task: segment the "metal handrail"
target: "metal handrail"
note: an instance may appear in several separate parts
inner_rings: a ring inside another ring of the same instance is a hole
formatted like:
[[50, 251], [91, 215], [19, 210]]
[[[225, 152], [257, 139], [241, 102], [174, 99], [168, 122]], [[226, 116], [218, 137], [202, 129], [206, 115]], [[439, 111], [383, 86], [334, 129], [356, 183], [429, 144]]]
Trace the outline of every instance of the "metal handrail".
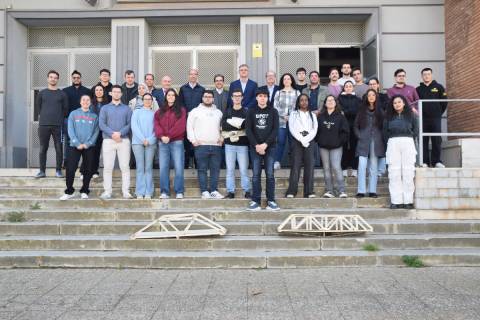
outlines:
[[419, 155], [419, 161], [421, 166], [423, 163], [423, 136], [447, 136], [445, 137], [457, 136], [461, 137], [468, 136], [480, 136], [479, 132], [474, 133], [470, 132], [466, 132], [448, 133], [449, 132], [441, 133], [433, 133], [429, 132], [425, 133], [423, 131], [423, 103], [436, 102], [480, 102], [480, 99], [430, 99], [432, 100], [426, 99], [422, 99], [417, 101], [418, 105], [419, 129], [419, 151], [418, 149]]

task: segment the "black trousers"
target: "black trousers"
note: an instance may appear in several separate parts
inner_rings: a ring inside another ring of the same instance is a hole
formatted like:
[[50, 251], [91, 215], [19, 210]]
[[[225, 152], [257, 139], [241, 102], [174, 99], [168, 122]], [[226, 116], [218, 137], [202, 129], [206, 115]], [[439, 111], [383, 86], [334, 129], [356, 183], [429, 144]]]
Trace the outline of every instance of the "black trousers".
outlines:
[[[101, 131], [96, 141], [95, 146], [91, 147], [94, 150], [92, 168], [92, 175], [95, 174], [99, 174], [99, 170], [100, 158], [102, 148], [103, 138]], [[82, 160], [81, 168], [80, 171], [82, 175], [85, 175], [85, 161]]]
[[[440, 160], [441, 154], [441, 147], [442, 141], [441, 137], [423, 137], [423, 162], [428, 165], [433, 166], [437, 163], [442, 161]], [[441, 133], [441, 118], [429, 119], [423, 118], [423, 132]], [[429, 140], [431, 139], [432, 148], [430, 154], [429, 145]]]
[[40, 145], [39, 159], [40, 165], [40, 171], [45, 172], [46, 170], [47, 150], [48, 152], [50, 137], [52, 136], [56, 153], [56, 170], [60, 171], [62, 167], [63, 153], [61, 139], [62, 126], [44, 126], [40, 125], [38, 129], [38, 133]]
[[353, 168], [351, 169], [357, 170], [358, 166], [358, 159], [355, 155], [357, 143], [357, 138], [354, 133], [353, 128], [353, 124], [354, 123], [350, 124], [350, 133], [348, 142], [343, 146], [343, 151], [341, 164], [342, 170], [346, 170], [349, 168]]
[[90, 191], [89, 188], [90, 181], [93, 174], [93, 170], [94, 154], [95, 151], [93, 147], [86, 149], [79, 150], [74, 147], [68, 146], [67, 152], [66, 173], [66, 185], [65, 194], [73, 194], [75, 190], [73, 187], [74, 179], [76, 170], [77, 170], [80, 159], [82, 157], [82, 164], [84, 164], [83, 180], [83, 184], [80, 193], [84, 193], [89, 194]]
[[291, 152], [291, 169], [289, 179], [289, 186], [286, 193], [287, 195], [289, 194], [296, 195], [298, 191], [298, 183], [300, 175], [300, 171], [303, 163], [304, 169], [303, 181], [304, 185], [304, 197], [308, 197], [309, 195], [314, 193], [313, 185], [313, 181], [315, 158], [315, 149], [317, 145], [313, 140], [310, 144], [306, 149], [299, 141], [292, 137], [291, 141], [292, 145]]

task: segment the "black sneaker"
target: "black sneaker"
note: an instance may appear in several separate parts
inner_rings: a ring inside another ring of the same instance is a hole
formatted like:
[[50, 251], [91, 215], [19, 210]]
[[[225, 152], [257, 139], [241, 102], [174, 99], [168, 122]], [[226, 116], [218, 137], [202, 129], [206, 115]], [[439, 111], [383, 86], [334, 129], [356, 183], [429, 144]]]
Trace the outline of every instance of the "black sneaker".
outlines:
[[390, 207], [390, 209], [403, 209], [404, 207], [404, 205], [402, 204], [391, 204]]
[[249, 199], [251, 199], [251, 193], [247, 191], [248, 192], [245, 192], [244, 198]]
[[404, 208], [410, 210], [414, 209], [414, 205], [411, 203], [410, 204], [406, 204], [405, 203]]
[[358, 198], [364, 198], [365, 196], [365, 194], [363, 193], [357, 193], [356, 196]]
[[228, 192], [227, 196], [225, 197], [231, 199], [235, 198], [235, 194], [232, 192]]
[[375, 193], [369, 193], [369, 197], [372, 198], [378, 198], [378, 195]]

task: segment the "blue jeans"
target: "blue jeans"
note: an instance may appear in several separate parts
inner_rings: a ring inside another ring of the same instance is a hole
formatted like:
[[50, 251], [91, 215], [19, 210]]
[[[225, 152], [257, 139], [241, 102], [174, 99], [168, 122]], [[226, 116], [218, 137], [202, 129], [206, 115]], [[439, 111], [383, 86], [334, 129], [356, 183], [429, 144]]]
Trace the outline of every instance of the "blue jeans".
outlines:
[[386, 173], [386, 158], [384, 157], [380, 158], [379, 157], [378, 164], [378, 173], [382, 175]]
[[375, 155], [374, 144], [373, 139], [370, 144], [369, 155], [368, 157], [361, 156], [359, 157], [358, 176], [358, 193], [362, 193], [365, 194], [367, 189], [366, 186], [366, 176], [367, 168], [368, 166], [369, 178], [369, 193], [376, 193], [377, 182], [378, 178], [378, 168], [379, 158]]
[[288, 127], [286, 128], [279, 128], [278, 135], [278, 139], [276, 147], [275, 160], [275, 162], [280, 162], [281, 164], [283, 157], [286, 143], [287, 144], [288, 139], [289, 145], [290, 148], [290, 136]]
[[326, 190], [333, 193], [334, 191], [334, 186], [333, 182], [335, 178], [336, 189], [340, 193], [345, 191], [345, 182], [342, 174], [341, 163], [342, 156], [343, 150], [343, 146], [335, 149], [330, 149], [320, 148], [320, 154], [322, 161], [324, 171]]
[[170, 163], [173, 162], [175, 172], [174, 185], [175, 194], [184, 193], [184, 144], [183, 140], [177, 140], [179, 141], [174, 141], [167, 144], [160, 142], [158, 143], [159, 147], [159, 161], [160, 183], [160, 192], [165, 194], [170, 195]]
[[[210, 192], [217, 191], [218, 181], [222, 156], [222, 146], [206, 145], [202, 145], [194, 148], [197, 165], [198, 179], [201, 192], [210, 191]], [[210, 172], [210, 190], [207, 189], [208, 181], [207, 170], [211, 171]]]
[[260, 204], [262, 188], [261, 183], [262, 161], [264, 166], [266, 177], [266, 191], [267, 201], [275, 201], [275, 186], [274, 169], [273, 167], [275, 159], [275, 147], [268, 147], [266, 151], [265, 155], [260, 155], [256, 152], [255, 148], [251, 147], [250, 149], [250, 153], [252, 164], [253, 171], [252, 186], [253, 190], [252, 195], [252, 200], [259, 204]]
[[140, 144], [136, 144], [132, 146], [136, 161], [136, 190], [135, 192], [137, 196], [152, 196], [154, 191], [153, 178], [153, 160], [155, 153], [156, 146], [154, 145], [145, 146]]
[[246, 192], [250, 192], [250, 181], [248, 173], [249, 158], [248, 151], [249, 146], [245, 146], [225, 144], [225, 150], [226, 172], [226, 182], [227, 192], [235, 193], [235, 170], [236, 162], [238, 161], [241, 179], [241, 183], [242, 189]]

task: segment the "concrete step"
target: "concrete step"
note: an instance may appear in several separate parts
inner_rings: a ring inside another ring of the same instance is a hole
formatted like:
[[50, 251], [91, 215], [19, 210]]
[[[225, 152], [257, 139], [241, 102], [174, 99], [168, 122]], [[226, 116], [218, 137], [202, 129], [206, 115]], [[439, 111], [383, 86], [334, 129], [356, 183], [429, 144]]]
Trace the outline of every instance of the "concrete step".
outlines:
[[[0, 187], [44, 187], [42, 188], [50, 187], [65, 188], [65, 178], [49, 178], [37, 179], [29, 177], [0, 177]], [[198, 177], [186, 177], [184, 180], [184, 184], [186, 188], [198, 188]], [[287, 188], [289, 184], [289, 180], [288, 177], [275, 177], [276, 187], [283, 188]], [[314, 186], [319, 187], [324, 187], [325, 183], [323, 177], [319, 176], [315, 172]], [[346, 186], [357, 187], [357, 178], [353, 177], [347, 177], [345, 181]], [[91, 181], [90, 187], [103, 187], [103, 178], [99, 178]], [[388, 178], [379, 178], [378, 183], [378, 187], [388, 187]], [[112, 185], [116, 187], [121, 187], [121, 178], [116, 177], [112, 179]], [[220, 188], [225, 188], [226, 185], [225, 178], [220, 178], [218, 183]], [[78, 177], [74, 182], [74, 187], [81, 187], [81, 181]], [[135, 186], [135, 178], [131, 176], [130, 184], [133, 189]], [[154, 177], [154, 184], [158, 189], [159, 185], [159, 179]], [[240, 188], [240, 180], [237, 176], [236, 181], [236, 186]], [[303, 186], [303, 179], [299, 179], [299, 186]], [[262, 176], [262, 184], [265, 185], [265, 178]], [[173, 179], [171, 179], [171, 184], [173, 184]]]
[[427, 266], [480, 266], [480, 249], [430, 249], [408, 250], [383, 250], [373, 253], [359, 250], [323, 251], [263, 251], [255, 250], [233, 251], [220, 250], [210, 251], [40, 251], [0, 251], [0, 267], [7, 268], [17, 267], [22, 268], [48, 267], [77, 268], [248, 268], [252, 269], [265, 268], [308, 268], [325, 267], [390, 266], [404, 266], [401, 256], [408, 255], [418, 256]]
[[[65, 186], [61, 187], [13, 187], [15, 188], [7, 187], [1, 187], [1, 191], [0, 198], [20, 198], [29, 196], [36, 197], [59, 197], [64, 194]], [[200, 197], [201, 195], [199, 188], [185, 188], [184, 195], [186, 197]], [[104, 190], [101, 186], [95, 186], [90, 189], [90, 197], [99, 197]], [[380, 196], [387, 196], [389, 195], [387, 187], [378, 187], [376, 193]], [[288, 188], [278, 187], [275, 191], [280, 197], [285, 197]], [[313, 192], [319, 197], [325, 193], [325, 187], [315, 187]], [[354, 195], [357, 193], [357, 187], [353, 186], [349, 187], [346, 187], [347, 194]], [[244, 197], [244, 191], [238, 188], [235, 192], [235, 197], [240, 199]], [[300, 187], [297, 194], [297, 198], [303, 198], [303, 187]], [[154, 197], [158, 197], [160, 194], [160, 188], [155, 188], [154, 193]], [[226, 188], [221, 187], [218, 191], [226, 196], [227, 192]], [[116, 194], [121, 194], [121, 188], [113, 188], [113, 192]], [[171, 190], [171, 195], [173, 199], [175, 195], [173, 190]], [[81, 186], [75, 191], [79, 192]], [[132, 188], [132, 195], [134, 192], [134, 188]], [[263, 192], [264, 197], [265, 192]]]
[[[139, 208], [152, 209], [192, 209], [207, 208], [211, 209], [238, 208], [246, 208], [249, 202], [249, 199], [209, 199], [205, 200], [198, 198], [173, 199], [163, 200], [157, 199], [145, 200], [115, 198], [119, 195], [114, 194], [112, 199], [107, 200], [93, 199], [82, 200], [77, 198], [66, 201], [61, 201], [56, 198], [38, 198], [32, 197], [26, 198], [4, 199], [0, 199], [0, 209], [7, 209], [12, 210], [27, 209], [33, 206], [37, 205], [44, 209], [65, 208], [77, 208], [83, 210], [94, 208], [114, 209], [118, 208], [125, 209]], [[347, 209], [371, 207], [387, 207], [389, 204], [389, 198], [385, 197], [373, 198], [366, 198], [358, 199], [350, 197], [344, 199], [336, 198], [332, 199], [316, 198], [312, 199], [298, 198], [291, 199], [279, 198], [277, 200], [279, 207], [285, 209], [292, 209], [296, 208], [309, 209]], [[266, 200], [262, 199], [264, 207]]]
[[424, 234], [402, 235], [376, 235], [333, 237], [254, 236], [233, 236], [201, 238], [169, 239], [146, 239], [130, 240], [129, 235], [101, 236], [84, 236], [47, 235], [35, 236], [0, 236], [0, 250], [99, 250], [104, 251], [123, 250], [200, 251], [228, 250], [233, 251], [258, 250], [295, 250], [299, 251], [320, 250], [361, 250], [366, 243], [377, 245], [381, 249], [416, 249], [439, 248], [480, 248], [480, 234]]
[[395, 249], [410, 249], [440, 247], [445, 248], [464, 247], [478, 247], [480, 240], [480, 234], [450, 234], [446, 235], [418, 234], [414, 235], [375, 235], [363, 237], [322, 238], [316, 237], [242, 236], [230, 236], [219, 238], [172, 239], [140, 240], [130, 240], [128, 235], [118, 236], [30, 236], [0, 237], [0, 249], [5, 250], [333, 250], [360, 250], [365, 243], [373, 243], [382, 248]]
[[[414, 217], [415, 210], [392, 210], [384, 208], [366, 208], [344, 209], [285, 209], [275, 212], [265, 210], [254, 212], [250, 212], [243, 209], [227, 208], [212, 210], [207, 208], [187, 209], [172, 209], [160, 210], [148, 208], [118, 209], [109, 209], [85, 208], [81, 210], [70, 208], [55, 208], [46, 210], [43, 208], [39, 210], [33, 210], [27, 209], [23, 212], [27, 221], [48, 221], [55, 220], [80, 221], [84, 222], [89, 221], [152, 221], [165, 214], [192, 213], [200, 213], [205, 216], [216, 221], [274, 221], [279, 222], [284, 220], [291, 214], [306, 214], [310, 213], [321, 214], [358, 214], [367, 219], [410, 219]], [[20, 209], [0, 209], [0, 221], [7, 221], [8, 213], [21, 211]]]
[[[133, 234], [152, 221], [145, 221], [99, 222], [95, 221], [91, 222], [79, 221], [51, 221], [32, 221], [20, 223], [0, 222], [0, 234], [4, 236], [41, 235], [45, 236], [58, 235], [70, 236], [71, 235], [120, 235]], [[372, 234], [388, 234], [392, 235], [405, 234], [418, 234], [422, 233], [449, 234], [455, 233], [476, 234], [480, 233], [480, 220], [474, 220], [457, 221], [451, 220], [427, 220], [384, 219], [380, 220], [368, 220], [369, 224], [373, 227], [374, 231]], [[228, 231], [228, 235], [243, 236], [247, 236], [278, 235], [277, 228], [281, 221], [221, 221], [221, 225], [225, 227]]]

